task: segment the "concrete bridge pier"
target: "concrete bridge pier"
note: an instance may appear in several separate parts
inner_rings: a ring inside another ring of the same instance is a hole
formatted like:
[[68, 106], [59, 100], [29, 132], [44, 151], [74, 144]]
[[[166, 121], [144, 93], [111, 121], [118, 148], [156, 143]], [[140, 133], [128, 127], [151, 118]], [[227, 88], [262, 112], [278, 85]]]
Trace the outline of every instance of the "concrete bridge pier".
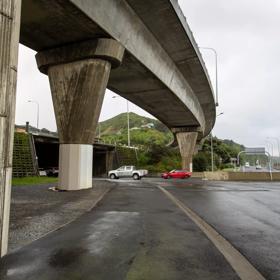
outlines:
[[184, 169], [188, 170], [192, 172], [192, 163], [193, 155], [195, 154], [198, 132], [177, 132], [176, 135], [177, 140], [179, 147], [180, 152], [182, 159], [182, 169]]
[[16, 92], [18, 53], [20, 26], [21, 4], [21, 0], [8, 0], [4, 1], [1, 1], [0, 8], [0, 257], [4, 256], [7, 252], [8, 246], [9, 217], [10, 211], [11, 187], [13, 146]]
[[109, 79], [111, 68], [119, 66], [122, 60], [124, 53], [124, 49], [117, 41], [110, 39], [97, 39], [73, 44], [45, 51], [39, 52], [36, 56], [38, 67], [40, 71], [48, 75], [50, 84], [60, 143], [59, 162], [59, 188], [65, 190], [78, 190], [92, 187], [92, 159], [94, 138], [106, 88]]

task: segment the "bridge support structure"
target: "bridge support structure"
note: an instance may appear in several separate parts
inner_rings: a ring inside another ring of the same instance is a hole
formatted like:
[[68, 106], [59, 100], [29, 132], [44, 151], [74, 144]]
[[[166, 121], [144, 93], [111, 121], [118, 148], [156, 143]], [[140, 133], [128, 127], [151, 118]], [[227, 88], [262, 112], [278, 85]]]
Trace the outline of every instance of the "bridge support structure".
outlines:
[[173, 133], [175, 133], [179, 148], [182, 160], [182, 169], [191, 171], [192, 173], [192, 165], [193, 155], [195, 154], [197, 145], [196, 146], [199, 131], [197, 129], [191, 128], [183, 128], [185, 129], [179, 128], [180, 129], [175, 128], [177, 129], [172, 129]]
[[97, 39], [74, 44], [40, 52], [36, 56], [37, 64], [40, 71], [48, 75], [50, 84], [60, 144], [59, 163], [59, 189], [66, 190], [78, 190], [92, 187], [92, 164], [93, 144], [98, 121], [107, 84], [109, 79], [111, 68], [119, 66], [122, 60], [124, 53], [124, 49], [117, 41], [110, 39]]
[[13, 143], [14, 135], [15, 107], [16, 95], [17, 70], [18, 58], [19, 35], [20, 27], [21, 0], [6, 0], [0, 4], [0, 89], [0, 257], [4, 256], [7, 252], [8, 248], [9, 217], [10, 213], [11, 188], [12, 166]]

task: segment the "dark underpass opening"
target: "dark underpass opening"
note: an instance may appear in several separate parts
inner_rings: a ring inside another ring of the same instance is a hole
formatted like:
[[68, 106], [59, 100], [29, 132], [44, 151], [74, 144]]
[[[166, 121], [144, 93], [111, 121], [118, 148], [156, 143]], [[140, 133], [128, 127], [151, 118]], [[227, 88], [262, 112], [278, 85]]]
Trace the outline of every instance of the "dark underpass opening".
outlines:
[[[59, 143], [58, 138], [55, 138], [43, 136], [33, 135], [35, 149], [38, 165], [39, 170], [58, 169], [59, 163]], [[114, 153], [115, 147], [110, 145], [94, 144], [93, 147], [93, 166], [92, 173], [93, 177], [102, 176], [107, 174], [108, 170], [112, 168], [114, 159], [112, 153]]]

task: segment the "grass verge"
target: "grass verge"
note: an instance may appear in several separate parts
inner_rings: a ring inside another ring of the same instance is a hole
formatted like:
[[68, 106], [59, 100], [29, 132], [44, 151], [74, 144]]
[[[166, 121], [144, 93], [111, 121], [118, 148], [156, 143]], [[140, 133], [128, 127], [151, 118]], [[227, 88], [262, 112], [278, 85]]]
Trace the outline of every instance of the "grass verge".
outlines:
[[12, 183], [13, 187], [15, 185], [19, 186], [20, 185], [37, 185], [42, 184], [53, 183], [58, 182], [58, 178], [52, 177], [39, 177], [33, 176], [35, 177], [30, 177], [14, 178], [12, 179]]
[[222, 169], [222, 171], [231, 172], [235, 171], [235, 169], [233, 168], [224, 168], [226, 169]]

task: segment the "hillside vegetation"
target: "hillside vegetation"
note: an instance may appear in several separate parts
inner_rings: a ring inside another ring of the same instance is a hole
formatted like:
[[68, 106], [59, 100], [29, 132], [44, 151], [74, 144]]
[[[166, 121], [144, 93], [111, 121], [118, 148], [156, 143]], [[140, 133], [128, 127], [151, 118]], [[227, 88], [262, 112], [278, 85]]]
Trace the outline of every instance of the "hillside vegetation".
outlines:
[[[231, 159], [237, 158], [238, 153], [243, 150], [244, 150], [245, 146], [235, 143], [234, 141], [225, 139], [225, 140], [218, 139], [217, 137], [213, 137], [213, 143], [214, 165], [214, 170], [221, 169], [233, 168]], [[203, 141], [201, 150], [194, 157], [193, 163], [193, 167], [195, 171], [204, 171], [211, 170], [211, 140], [209, 136]]]
[[[130, 127], [130, 133], [131, 145], [144, 149], [154, 144], [159, 145], [165, 145], [169, 143], [173, 138], [172, 134], [167, 127], [157, 120], [141, 116], [134, 113], [129, 113]], [[108, 142], [125, 145], [127, 144], [127, 113], [122, 113], [108, 120], [99, 123], [100, 135], [101, 139]], [[96, 134], [99, 135], [99, 130]]]
[[[166, 146], [173, 141], [173, 136], [167, 127], [158, 120], [140, 116], [134, 113], [130, 113], [130, 133], [131, 145], [137, 147], [139, 150], [139, 167], [146, 168], [151, 172], [161, 172], [166, 170], [177, 169], [181, 168], [181, 159], [178, 148], [173, 148]], [[127, 113], [123, 113], [108, 120], [99, 123], [98, 136], [100, 131], [100, 136], [103, 141], [113, 143], [120, 145], [127, 145]], [[231, 168], [231, 158], [236, 158], [238, 153], [245, 148], [242, 145], [238, 144], [231, 140], [221, 140], [213, 136], [214, 164], [216, 169]], [[210, 137], [208, 137], [202, 142], [201, 149], [194, 157], [193, 163], [194, 171], [205, 171], [211, 169], [211, 154]]]

